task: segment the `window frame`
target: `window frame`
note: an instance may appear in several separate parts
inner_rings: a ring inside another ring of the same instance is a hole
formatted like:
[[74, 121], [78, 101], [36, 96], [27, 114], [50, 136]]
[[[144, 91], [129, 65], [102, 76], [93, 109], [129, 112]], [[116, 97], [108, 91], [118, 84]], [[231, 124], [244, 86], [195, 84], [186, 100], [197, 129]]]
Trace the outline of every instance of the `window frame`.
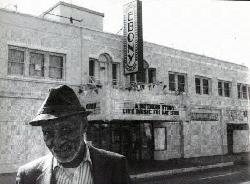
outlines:
[[[64, 54], [57, 53], [51, 52], [48, 54], [48, 78], [55, 80], [64, 80], [65, 78], [65, 70], [66, 66], [65, 66], [66, 64], [66, 60], [65, 62], [66, 58]], [[52, 68], [62, 69], [62, 77], [60, 78], [54, 78], [50, 76], [50, 67], [51, 69], [50, 64], [50, 57], [53, 56], [62, 57], [62, 62], [63, 66], [61, 67], [54, 67]]]
[[[34, 78], [45, 78], [45, 68], [46, 70], [45, 66], [46, 58], [46, 53], [42, 51], [37, 50], [33, 50], [32, 49], [28, 50], [28, 55], [29, 57], [28, 62], [29, 68], [28, 66], [28, 71], [29, 75], [27, 76]], [[43, 55], [43, 65], [42, 69], [43, 71], [43, 76], [41, 76], [31, 75], [30, 71], [31, 61], [31, 53], [39, 54]]]
[[[250, 85], [243, 83], [237, 83], [237, 93], [238, 99], [246, 100], [250, 99], [250, 94], [249, 89]], [[243, 88], [247, 89], [246, 90], [244, 93]]]
[[[224, 93], [224, 97], [229, 97], [230, 99], [231, 95], [231, 90], [232, 86], [231, 88], [232, 84], [233, 83], [227, 82], [222, 83], [225, 84], [223, 85], [224, 89], [223, 91]], [[228, 89], [226, 89], [225, 85], [227, 84], [228, 84]], [[228, 96], [226, 92], [226, 91], [228, 91]]]
[[[15, 46], [11, 45], [8, 45], [8, 67], [7, 74], [11, 76], [25, 76], [26, 69], [25, 65], [26, 57], [26, 48], [22, 47]], [[17, 50], [15, 51], [23, 52], [23, 62], [20, 62], [10, 61], [10, 50]], [[12, 71], [11, 68], [11, 63], [15, 63], [22, 64], [22, 74], [18, 74], [10, 72]]]
[[152, 84], [156, 83], [156, 68], [149, 67], [148, 70], [148, 81], [146, 81], [150, 84]]
[[[223, 97], [231, 98], [232, 94], [232, 83], [231, 81], [227, 81], [218, 79], [217, 83], [218, 95], [218, 96]], [[229, 90], [228, 89], [229, 93], [229, 96], [226, 95], [226, 90], [225, 85], [228, 84]], [[221, 88], [219, 88], [219, 83], [221, 83]], [[219, 90], [221, 89], [221, 95], [219, 91]]]
[[[169, 73], [168, 78], [169, 76], [169, 91], [171, 91], [175, 92], [176, 90], [176, 78], [175, 80], [176, 76], [175, 78], [176, 75], [173, 73]], [[173, 82], [171, 78], [171, 82], [170, 80], [170, 75], [173, 76]]]
[[[224, 85], [223, 81], [218, 80], [217, 85], [218, 92], [218, 96], [222, 96], [223, 98], [224, 95], [223, 90], [224, 92], [223, 88], [224, 90]], [[219, 84], [220, 84], [220, 85], [219, 86]]]
[[94, 77], [96, 75], [95, 71], [96, 63], [96, 59], [90, 58], [89, 59], [89, 75], [88, 73], [89, 77]]
[[[195, 94], [200, 95], [211, 95], [212, 89], [212, 82], [211, 78], [206, 77], [197, 75], [195, 75]], [[200, 93], [197, 93], [198, 85], [197, 87], [196, 81], [198, 78], [200, 82], [199, 89]], [[203, 81], [207, 81], [207, 86], [204, 86], [204, 84], [205, 82]], [[207, 93], [204, 92], [206, 89]]]
[[[8, 45], [8, 58], [7, 63], [8, 61], [8, 66], [7, 75], [10, 76], [16, 77], [16, 76], [24, 78], [35, 79], [51, 80], [60, 81], [65, 81], [66, 77], [66, 54], [47, 51], [41, 50], [25, 47], [12, 45]], [[23, 66], [23, 70], [22, 75], [15, 74], [11, 74], [10, 63], [10, 50], [13, 50], [11, 49], [21, 51], [24, 53]], [[50, 69], [50, 56], [57, 56], [62, 57], [62, 67], [60, 67], [62, 71], [62, 77], [60, 78], [56, 78], [50, 77], [49, 73]], [[43, 56], [43, 67], [42, 65], [43, 71], [43, 76], [32, 75], [31, 73], [31, 69], [30, 68], [32, 64], [31, 61], [31, 57], [32, 53], [37, 54], [42, 54]]]
[[[248, 98], [247, 95], [248, 97], [247, 92], [247, 86], [248, 85], [244, 84], [242, 86], [242, 97], [243, 99], [247, 99]], [[244, 89], [245, 89], [245, 90], [244, 91]]]
[[[201, 91], [201, 79], [197, 77], [195, 77], [195, 88], [196, 94], [200, 94], [200, 96], [202, 92]], [[199, 84], [197, 84], [198, 82], [199, 80]]]
[[[116, 62], [111, 62], [111, 73], [112, 85], [115, 86], [119, 84], [120, 72], [120, 63]], [[114, 67], [115, 65], [115, 69], [116, 71], [114, 76]]]
[[[188, 86], [187, 81], [187, 75], [186, 73], [182, 73], [169, 71], [168, 74], [168, 80], [169, 80], [168, 82], [169, 86], [168, 90], [171, 92], [175, 93], [178, 92], [183, 93], [187, 93], [187, 88], [188, 90], [187, 84]], [[182, 85], [183, 83], [179, 83], [179, 76], [185, 77], [184, 78], [184, 87], [183, 86], [184, 91], [179, 91], [180, 87], [180, 85]], [[174, 81], [170, 81], [170, 75], [173, 75], [174, 77]], [[174, 85], [174, 90], [171, 90], [172, 87], [170, 86]]]

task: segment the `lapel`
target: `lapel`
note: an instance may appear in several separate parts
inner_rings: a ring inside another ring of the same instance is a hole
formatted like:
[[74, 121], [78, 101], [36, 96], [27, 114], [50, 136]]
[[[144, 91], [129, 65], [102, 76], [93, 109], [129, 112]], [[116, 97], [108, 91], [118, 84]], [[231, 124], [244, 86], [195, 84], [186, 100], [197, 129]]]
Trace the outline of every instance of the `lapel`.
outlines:
[[36, 183], [37, 184], [52, 184], [52, 170], [53, 160], [53, 156], [51, 155], [50, 154], [49, 158], [46, 159], [44, 163], [41, 167], [43, 168], [41, 168], [42, 172], [41, 175], [37, 178]]
[[[111, 179], [112, 171], [111, 171], [109, 163], [106, 156], [100, 151], [92, 146], [88, 144], [90, 153], [91, 161], [92, 161], [93, 169], [92, 171], [94, 183], [96, 184], [111, 183]], [[41, 172], [42, 172], [38, 177], [36, 181], [36, 184], [54, 184], [54, 181], [52, 176], [53, 160], [54, 157], [51, 155], [44, 161], [43, 165], [39, 166], [41, 167]]]
[[111, 176], [112, 172], [109, 165], [110, 164], [107, 159], [107, 158], [102, 152], [90, 145], [88, 145], [89, 147], [90, 155], [93, 167], [92, 173], [94, 182], [96, 184], [111, 183]]

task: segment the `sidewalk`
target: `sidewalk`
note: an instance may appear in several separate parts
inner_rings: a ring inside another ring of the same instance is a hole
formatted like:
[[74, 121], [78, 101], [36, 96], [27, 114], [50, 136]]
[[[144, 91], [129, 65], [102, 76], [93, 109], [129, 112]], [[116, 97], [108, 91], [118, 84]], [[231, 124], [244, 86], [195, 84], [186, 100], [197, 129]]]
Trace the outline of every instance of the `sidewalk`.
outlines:
[[187, 172], [199, 171], [202, 170], [222, 167], [231, 166], [235, 164], [248, 163], [249, 159], [250, 158], [248, 153], [239, 153], [241, 154], [225, 155], [211, 156], [207, 157], [191, 158], [183, 158], [173, 159], [165, 161], [140, 161], [128, 162], [129, 168], [129, 173], [132, 180], [133, 181], [139, 179], [143, 179], [153, 177], [170, 175], [182, 173]]
[[[239, 154], [219, 156], [215, 156], [195, 158], [185, 158], [173, 159], [165, 161], [134, 161], [128, 163], [129, 169], [129, 173], [132, 181], [136, 181], [141, 179], [145, 179], [153, 177], [163, 176], [177, 174], [186, 172], [190, 172], [221, 167], [231, 166], [235, 164], [240, 164], [244, 163], [244, 164], [248, 163], [250, 157], [249, 153], [241, 153]], [[0, 184], [15, 183], [15, 179], [16, 173], [8, 173], [4, 174], [0, 174]]]

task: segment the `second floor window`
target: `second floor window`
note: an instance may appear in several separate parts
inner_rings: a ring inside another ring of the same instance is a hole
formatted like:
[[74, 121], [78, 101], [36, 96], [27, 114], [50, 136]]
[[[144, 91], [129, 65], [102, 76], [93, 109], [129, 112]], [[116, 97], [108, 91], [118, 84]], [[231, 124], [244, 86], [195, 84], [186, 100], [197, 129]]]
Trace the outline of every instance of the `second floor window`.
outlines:
[[186, 90], [186, 76], [185, 74], [175, 73], [171, 73], [173, 72], [169, 73], [169, 90], [172, 91], [185, 92]]
[[8, 73], [9, 75], [29, 77], [43, 78], [64, 79], [65, 67], [65, 60], [66, 56], [64, 54], [54, 53], [46, 51], [37, 50], [21, 47], [13, 46], [9, 46], [8, 53]]
[[94, 83], [96, 80], [96, 75], [95, 68], [97, 64], [97, 60], [96, 59], [90, 58], [89, 61], [89, 83]]
[[30, 76], [44, 77], [44, 55], [39, 53], [31, 52], [30, 53], [30, 57], [29, 72]]
[[247, 84], [243, 84], [239, 83], [237, 85], [238, 98], [241, 99], [247, 99], [248, 98], [248, 94], [247, 90], [248, 90]]
[[199, 78], [195, 78], [195, 84], [196, 94], [201, 94], [201, 79]]
[[231, 95], [231, 82], [225, 81], [223, 81], [219, 80], [218, 83], [218, 94], [219, 96], [230, 97]]
[[94, 59], [90, 59], [89, 62], [89, 75], [90, 77], [94, 77], [95, 75], [95, 60]]
[[62, 56], [54, 55], [50, 55], [49, 62], [49, 77], [51, 78], [62, 79], [63, 77], [63, 58]]
[[24, 49], [20, 48], [11, 47], [10, 49], [9, 47], [8, 58], [8, 74], [13, 75], [24, 75], [24, 56], [25, 54]]
[[105, 54], [101, 54], [98, 59], [94, 58], [89, 58], [89, 66], [88, 70], [89, 74], [89, 83], [94, 83], [100, 85], [108, 84], [117, 85], [119, 84], [120, 74], [120, 63], [118, 62], [113, 62], [112, 58], [106, 53]]
[[209, 95], [210, 93], [210, 79], [202, 77], [196, 76], [195, 79], [195, 84], [196, 94], [204, 94]]
[[117, 85], [118, 74], [117, 70], [118, 68], [118, 64], [114, 63], [112, 65], [112, 83], [113, 85]]
[[148, 68], [148, 83], [155, 83], [156, 81], [156, 68]]

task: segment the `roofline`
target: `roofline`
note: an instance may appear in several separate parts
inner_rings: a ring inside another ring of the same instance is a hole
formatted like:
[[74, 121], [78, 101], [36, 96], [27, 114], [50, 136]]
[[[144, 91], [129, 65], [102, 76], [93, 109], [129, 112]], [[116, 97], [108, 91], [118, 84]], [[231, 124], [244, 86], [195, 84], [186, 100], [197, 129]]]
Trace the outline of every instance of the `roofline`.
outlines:
[[44, 12], [39, 16], [43, 16], [42, 17], [44, 16], [48, 13], [52, 11], [54, 9], [60, 5], [66, 6], [77, 9], [83, 11], [93, 14], [103, 17], [104, 17], [104, 13], [102, 13], [92, 10], [82, 7], [72, 4], [64, 2], [65, 1], [60, 1], [58, 2], [50, 8]]
[[249, 69], [248, 66], [241, 64], [235, 63], [230, 61], [226, 61], [222, 59], [217, 58], [209, 56], [196, 53], [189, 51], [187, 51], [179, 49], [172, 47], [170, 47], [163, 45], [151, 42], [145, 41], [145, 40], [142, 42], [147, 42], [145, 43], [150, 44], [162, 47], [169, 49], [174, 50], [181, 52], [188, 53], [186, 54], [191, 54], [195, 56], [206, 58], [214, 60], [228, 64], [238, 66], [243, 67], [247, 69]]
[[[117, 37], [119, 37], [121, 40], [123, 37], [123, 35], [121, 35], [113, 33], [97, 30], [96, 30], [89, 28], [75, 25], [67, 23], [60, 22], [43, 18], [38, 16], [30, 15], [32, 14], [26, 14], [21, 12], [11, 11], [13, 10], [8, 10], [5, 8], [0, 8], [0, 11], [5, 11], [3, 12], [11, 13], [19, 15], [33, 18], [42, 20], [43, 21], [59, 24], [64, 25], [71, 26], [77, 28], [83, 29], [91, 31], [99, 32], [99, 33], [111, 35]], [[200, 57], [207, 58], [228, 64], [236, 66], [239, 66], [244, 68], [248, 70], [249, 70], [248, 66], [243, 65], [241, 64], [235, 63], [228, 61], [223, 60], [216, 58], [211, 57], [199, 54], [192, 52], [186, 51], [179, 49], [175, 49], [177, 48], [170, 47], [163, 45], [158, 44], [151, 42], [145, 41], [144, 39], [145, 47], [148, 43], [150, 45], [154, 45], [165, 48], [178, 51], [180, 52], [184, 52], [185, 53], [194, 55]]]

